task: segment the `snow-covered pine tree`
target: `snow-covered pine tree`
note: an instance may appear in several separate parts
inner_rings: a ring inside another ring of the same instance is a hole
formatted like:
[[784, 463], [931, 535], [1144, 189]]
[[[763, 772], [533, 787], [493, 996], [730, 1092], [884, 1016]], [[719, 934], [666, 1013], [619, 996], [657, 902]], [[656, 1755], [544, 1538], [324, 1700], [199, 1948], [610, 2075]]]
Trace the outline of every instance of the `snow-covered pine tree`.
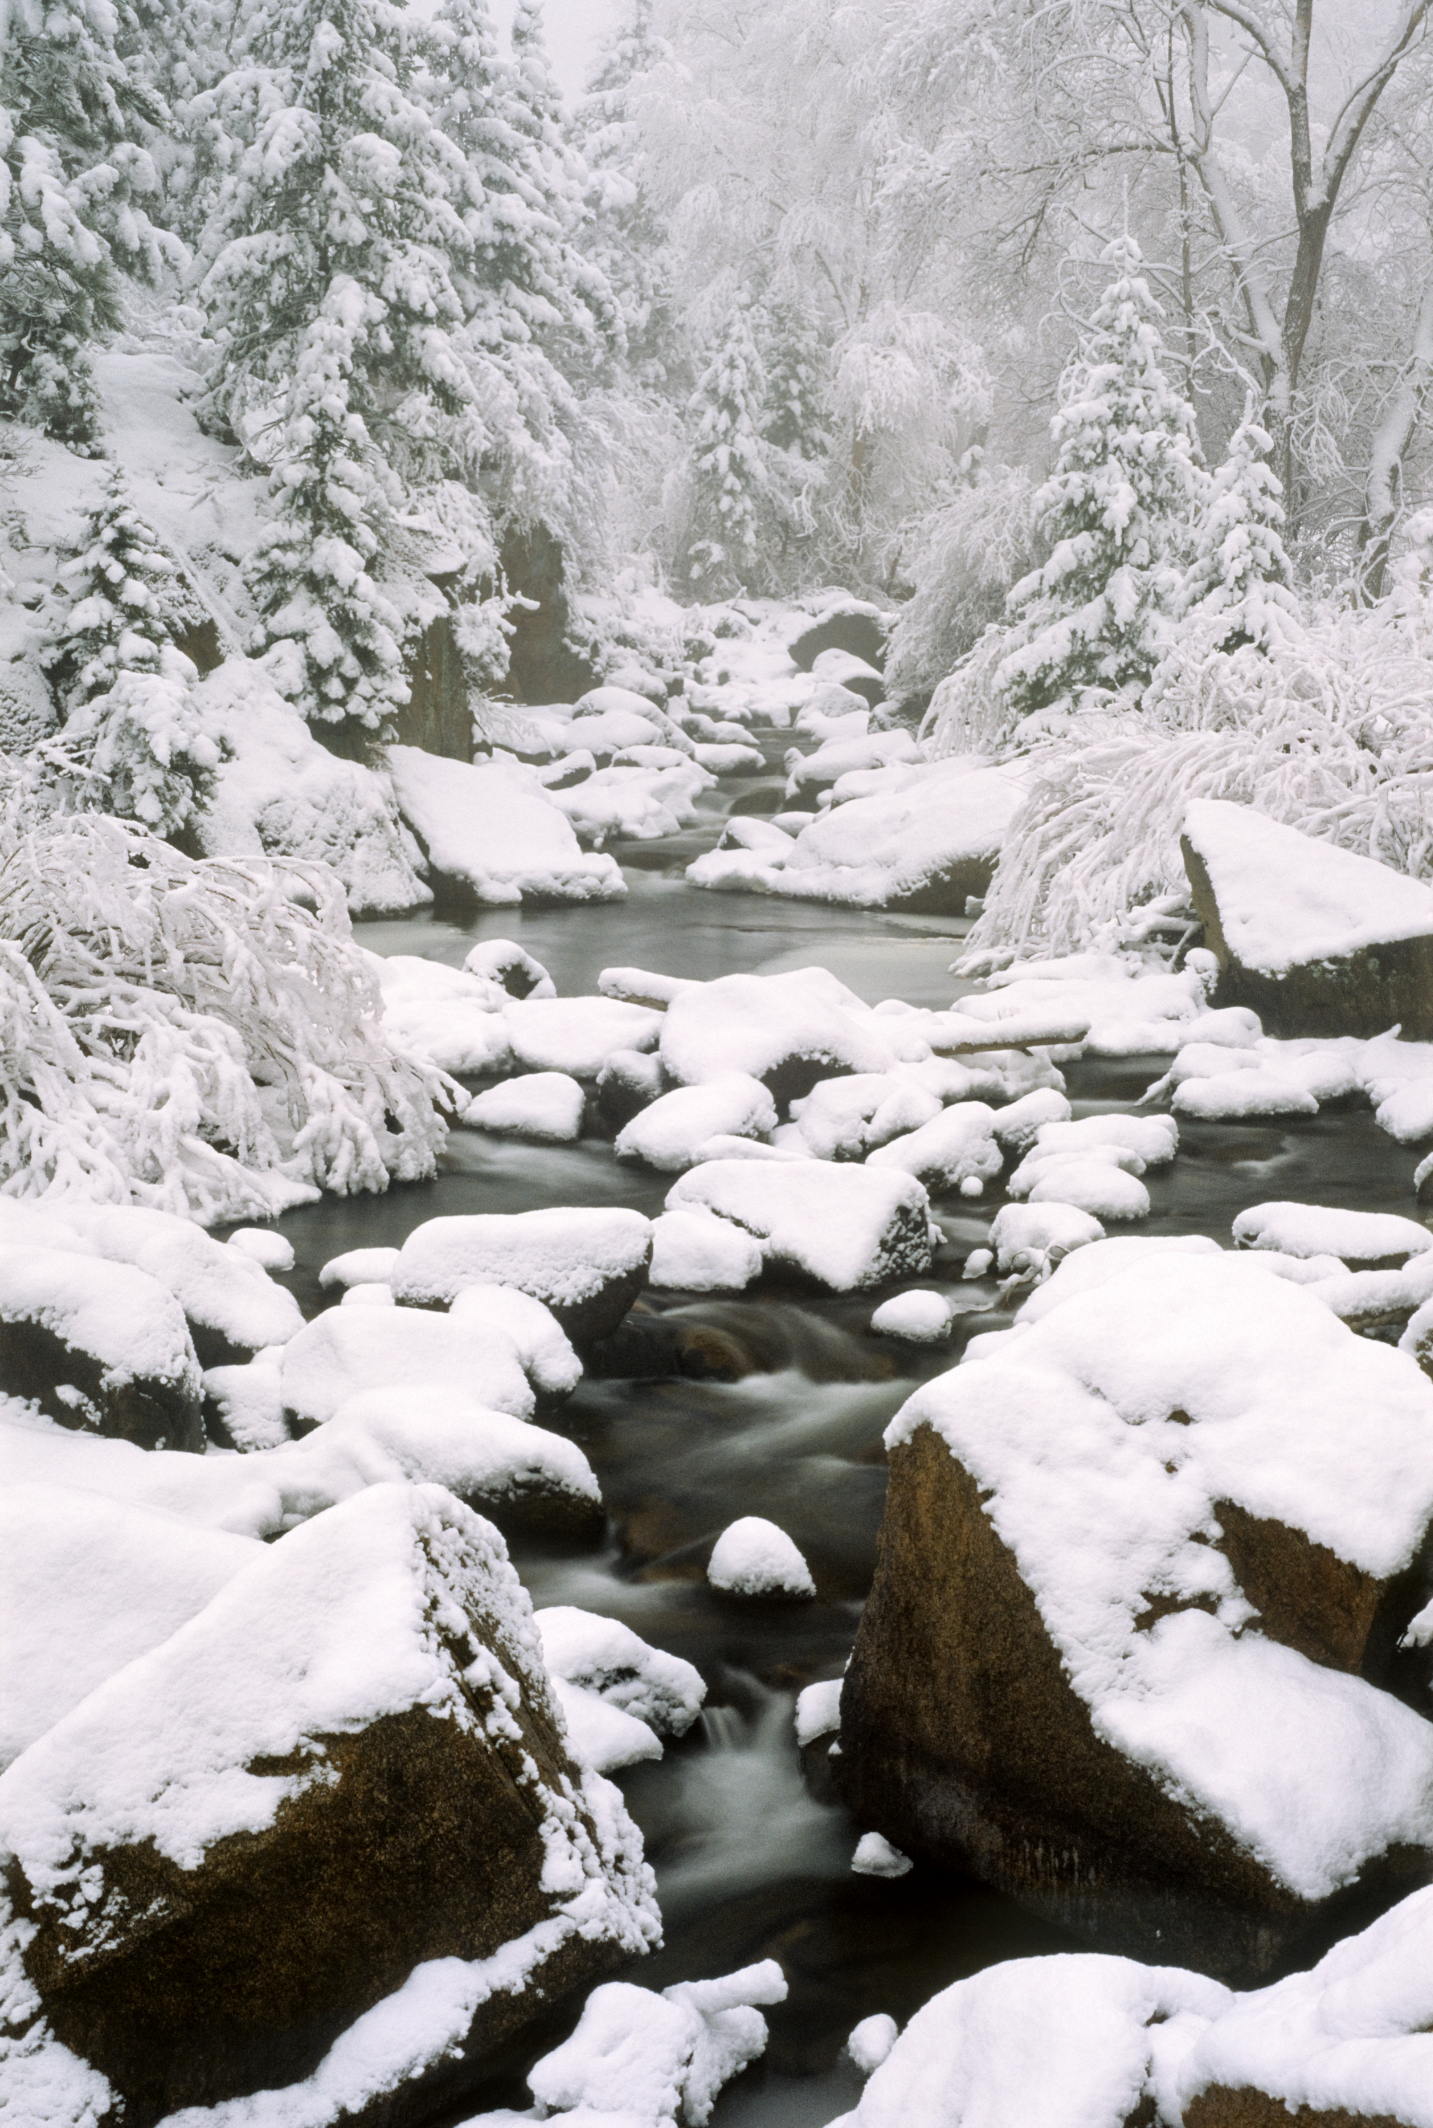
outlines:
[[584, 254], [600, 272], [615, 297], [625, 335], [628, 369], [639, 384], [654, 387], [671, 384], [681, 374], [685, 360], [673, 318], [672, 265], [666, 228], [655, 211], [645, 186], [646, 154], [635, 109], [644, 82], [672, 57], [670, 45], [654, 31], [653, 0], [630, 0], [625, 15], [605, 40], [574, 115], [573, 136], [587, 166], [586, 221], [579, 239]]
[[767, 471], [761, 435], [766, 378], [752, 331], [746, 300], [739, 298], [733, 305], [687, 409], [694, 426], [691, 453], [693, 497], [686, 561], [690, 579], [715, 591], [743, 583], [756, 565], [760, 502], [767, 488]]
[[51, 767], [60, 773], [72, 804], [137, 820], [161, 835], [183, 829], [202, 800], [220, 754], [204, 730], [190, 694], [197, 670], [175, 643], [174, 630], [199, 617], [192, 594], [152, 529], [129, 500], [117, 471], [88, 519], [86, 544], [62, 572], [60, 591], [49, 612], [42, 658], [66, 718], [62, 731], [42, 749]]
[[469, 250], [456, 279], [474, 343], [489, 352], [568, 328], [590, 338], [613, 323], [613, 301], [600, 275], [575, 249], [568, 234], [581, 214], [582, 173], [564, 149], [558, 105], [535, 12], [528, 8], [514, 25], [514, 59], [500, 56], [488, 0], [445, 0], [423, 37], [423, 99], [434, 121], [460, 150], [467, 164], [459, 199]]
[[1185, 575], [1181, 605], [1181, 629], [1195, 630], [1207, 646], [1228, 652], [1249, 643], [1266, 652], [1299, 620], [1299, 604], [1292, 588], [1292, 572], [1281, 534], [1285, 517], [1280, 483], [1269, 462], [1273, 440], [1257, 421], [1251, 396], [1223, 463], [1215, 471], [1195, 532], [1194, 553]]
[[1016, 716], [1058, 705], [1077, 707], [1089, 696], [1142, 690], [1166, 649], [1183, 587], [1180, 551], [1205, 480], [1198, 463], [1193, 410], [1169, 382], [1160, 365], [1159, 309], [1142, 274], [1139, 245], [1126, 233], [1101, 254], [1113, 275], [1062, 383], [1060, 407], [1051, 424], [1058, 462], [1034, 500], [1037, 525], [1051, 551], [1044, 565], [1017, 583], [1008, 599], [1014, 627], [994, 681]]
[[70, 0], [62, 7], [40, 0], [9, 0], [0, 28], [0, 413], [40, 426], [61, 441], [82, 447], [95, 442], [97, 410], [88, 354], [95, 340], [119, 323], [120, 268], [153, 282], [184, 259], [183, 247], [152, 222], [146, 206], [158, 203], [159, 177], [145, 139], [166, 118], [163, 104], [127, 68], [115, 45], [116, 15], [108, 0]]
[[817, 462], [828, 453], [831, 439], [826, 429], [823, 382], [826, 354], [814, 315], [799, 304], [771, 303], [764, 310], [766, 329], [762, 335], [766, 385], [762, 435], [776, 449]]
[[461, 154], [410, 92], [409, 31], [401, 9], [382, 0], [256, 0], [244, 66], [192, 106], [197, 123], [233, 130], [233, 151], [204, 243], [209, 267], [201, 288], [219, 352], [211, 398], [257, 460], [271, 467], [280, 520], [252, 558], [249, 574], [262, 610], [264, 644], [291, 648], [273, 662], [277, 681], [309, 718], [376, 729], [407, 700], [404, 641], [408, 621], [381, 581], [383, 559], [406, 478], [427, 478], [443, 463], [451, 422], [467, 407], [472, 387], [456, 340], [463, 309], [453, 279], [472, 248], [457, 202], [466, 175]]

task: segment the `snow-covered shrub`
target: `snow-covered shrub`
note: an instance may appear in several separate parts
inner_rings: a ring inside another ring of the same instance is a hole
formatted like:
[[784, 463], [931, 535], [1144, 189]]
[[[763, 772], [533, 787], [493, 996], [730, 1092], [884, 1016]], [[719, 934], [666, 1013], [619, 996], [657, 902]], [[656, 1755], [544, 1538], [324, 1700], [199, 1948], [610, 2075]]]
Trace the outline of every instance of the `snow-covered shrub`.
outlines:
[[1021, 715], [1143, 687], [1169, 644], [1169, 624], [1180, 602], [1182, 582], [1178, 551], [1201, 487], [1192, 407], [1171, 386], [1160, 365], [1159, 310], [1142, 275], [1139, 246], [1128, 234], [1109, 245], [1102, 256], [1114, 273], [1061, 388], [1061, 404], [1051, 426], [1058, 453], [1055, 470], [1033, 499], [1037, 523], [1051, 550], [1045, 563], [1013, 588], [1009, 603], [1015, 624], [998, 675], [998, 686]]
[[133, 818], [163, 835], [186, 827], [206, 796], [220, 752], [204, 730], [191, 693], [197, 670], [174, 642], [174, 628], [202, 617], [202, 611], [153, 531], [126, 496], [121, 475], [114, 474], [89, 521], [87, 545], [61, 572], [59, 595], [51, 603], [42, 658], [65, 715], [64, 729], [43, 747], [44, 760], [58, 774], [67, 803]]
[[1330, 610], [1266, 655], [1250, 644], [1185, 665], [1152, 709], [1091, 713], [1076, 731], [1031, 749], [1020, 762], [1029, 793], [1010, 830], [984, 913], [970, 936], [972, 951], [1006, 952], [1035, 946], [1056, 953], [1077, 949], [1140, 905], [1188, 890], [1178, 842], [1186, 807], [1196, 797], [1247, 802], [1269, 817], [1419, 877], [1433, 877], [1433, 611], [1402, 621], [1387, 605], [1371, 610]]
[[11, 768], [0, 788], [0, 1192], [49, 1200], [69, 1195], [186, 1213], [205, 1223], [267, 1215], [319, 1187], [350, 1194], [432, 1174], [450, 1082], [381, 1037], [377, 988], [353, 943], [339, 882], [325, 867], [257, 858], [191, 860], [136, 825], [96, 815], [46, 812], [30, 784]]

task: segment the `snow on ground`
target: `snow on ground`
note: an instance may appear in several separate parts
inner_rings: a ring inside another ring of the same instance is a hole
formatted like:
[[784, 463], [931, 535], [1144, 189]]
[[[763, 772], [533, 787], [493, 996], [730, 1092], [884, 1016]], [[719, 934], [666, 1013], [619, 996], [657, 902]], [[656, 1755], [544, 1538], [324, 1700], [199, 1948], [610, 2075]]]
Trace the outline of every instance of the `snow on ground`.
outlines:
[[399, 914], [430, 903], [433, 895], [414, 867], [415, 849], [402, 826], [389, 778], [359, 763], [338, 758], [316, 740], [308, 726], [279, 695], [261, 664], [233, 656], [198, 684], [194, 697], [205, 730], [218, 742], [223, 756], [208, 804], [195, 823], [202, 855], [260, 853], [328, 863], [339, 876], [354, 915]]
[[708, 1566], [708, 1579], [715, 1588], [741, 1596], [815, 1596], [815, 1584], [805, 1560], [790, 1536], [769, 1520], [758, 1516], [745, 1516], [730, 1524], [717, 1539]]
[[532, 773], [515, 764], [470, 765], [433, 756], [409, 746], [389, 747], [385, 758], [401, 814], [420, 840], [433, 870], [469, 889], [480, 902], [512, 906], [527, 897], [564, 903], [620, 899], [627, 891], [619, 868], [609, 856], [583, 854], [570, 824]]
[[[1217, 1501], [1284, 1523], [1380, 1579], [1406, 1568], [1433, 1513], [1433, 1387], [1403, 1355], [1351, 1335], [1318, 1301], [1285, 1280], [1253, 1277], [1245, 1260], [1213, 1249], [1105, 1242], [1075, 1252], [1025, 1307], [1018, 1331], [973, 1342], [962, 1365], [915, 1394], [886, 1432], [892, 1448], [928, 1421], [983, 1488], [991, 1521], [1011, 1550], [1098, 1733], [1198, 1810], [1210, 1814], [1280, 1880], [1307, 1900], [1327, 1897], [1392, 1845], [1433, 1841], [1433, 1728], [1389, 1695], [1245, 1629], [1254, 1615], [1223, 1555], [1198, 1537], [1218, 1520]], [[1153, 1589], [1177, 1607], [1139, 1631]]]
[[1366, 947], [1433, 934], [1433, 890], [1385, 864], [1315, 840], [1248, 807], [1221, 800], [1197, 800], [1187, 810], [1184, 835], [1209, 875], [1225, 940], [1234, 958], [1247, 968], [1275, 976], [1299, 965], [1343, 957]]
[[[918, 772], [894, 770], [896, 789], [855, 796], [823, 813], [783, 846], [764, 838], [755, 846], [711, 850], [688, 867], [687, 879], [698, 887], [776, 894], [869, 908], [894, 908], [931, 903], [961, 914], [966, 895], [979, 890], [978, 869], [992, 865], [1022, 796], [1014, 773], [963, 760], [932, 765]], [[855, 756], [851, 744], [831, 742], [821, 753]], [[903, 734], [890, 734], [883, 743], [888, 754]], [[855, 746], [868, 749], [877, 742], [859, 741]]]

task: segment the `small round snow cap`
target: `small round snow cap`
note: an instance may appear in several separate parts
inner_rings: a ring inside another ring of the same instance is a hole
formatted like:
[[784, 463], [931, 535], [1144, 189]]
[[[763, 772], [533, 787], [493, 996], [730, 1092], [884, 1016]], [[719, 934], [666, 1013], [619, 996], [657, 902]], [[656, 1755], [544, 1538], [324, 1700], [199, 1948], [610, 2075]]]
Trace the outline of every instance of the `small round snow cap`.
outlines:
[[930, 1289], [916, 1289], [899, 1295], [879, 1306], [872, 1315], [871, 1328], [878, 1333], [920, 1343], [937, 1342], [949, 1336], [954, 1311], [946, 1297]]
[[708, 1571], [711, 1585], [726, 1592], [746, 1596], [780, 1595], [810, 1597], [816, 1594], [813, 1578], [803, 1556], [791, 1538], [775, 1524], [763, 1518], [751, 1516], [737, 1519], [721, 1534], [713, 1550]]

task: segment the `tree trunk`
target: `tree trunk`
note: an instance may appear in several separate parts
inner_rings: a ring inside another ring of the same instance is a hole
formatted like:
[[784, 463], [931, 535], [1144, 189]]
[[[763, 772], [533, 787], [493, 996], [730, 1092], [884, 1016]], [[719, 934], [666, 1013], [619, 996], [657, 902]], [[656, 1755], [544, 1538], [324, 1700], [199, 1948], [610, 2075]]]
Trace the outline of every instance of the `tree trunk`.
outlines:
[[1410, 355], [1373, 440], [1365, 489], [1365, 512], [1359, 535], [1361, 595], [1366, 603], [1375, 603], [1384, 593], [1392, 533], [1401, 500], [1403, 459], [1411, 444], [1433, 386], [1433, 279], [1431, 275], [1420, 307]]

